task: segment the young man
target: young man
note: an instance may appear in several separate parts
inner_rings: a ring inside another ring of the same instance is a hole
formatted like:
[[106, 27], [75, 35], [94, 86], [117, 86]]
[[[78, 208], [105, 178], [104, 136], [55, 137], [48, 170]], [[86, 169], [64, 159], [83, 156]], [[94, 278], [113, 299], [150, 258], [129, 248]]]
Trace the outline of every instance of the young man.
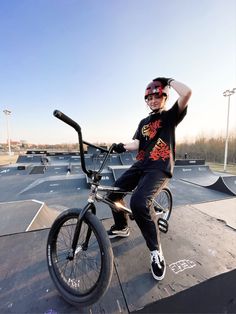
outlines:
[[[191, 95], [191, 89], [184, 84], [174, 79], [160, 77], [153, 80], [146, 88], [144, 97], [147, 104], [151, 110], [150, 114], [140, 122], [132, 142], [125, 144], [121, 143], [116, 145], [114, 149], [118, 154], [127, 151], [138, 150], [137, 161], [115, 182], [115, 186], [130, 191], [135, 190], [132, 195], [130, 202], [130, 206], [135, 220], [140, 229], [150, 251], [151, 261], [151, 270], [153, 277], [157, 280], [163, 279], [165, 275], [166, 266], [161, 246], [158, 240], [158, 233], [154, 210], [152, 207], [152, 198], [158, 194], [172, 176], [175, 157], [175, 128], [182, 120], [186, 114], [188, 101]], [[126, 213], [122, 212], [112, 212], [115, 223], [108, 232], [109, 238], [120, 237], [128, 237], [130, 232], [128, 225], [128, 218]], [[173, 106], [168, 110], [165, 109], [167, 98], [168, 100], [170, 86], [176, 91], [179, 97]], [[125, 195], [110, 193], [107, 197], [114, 201], [122, 200]]]

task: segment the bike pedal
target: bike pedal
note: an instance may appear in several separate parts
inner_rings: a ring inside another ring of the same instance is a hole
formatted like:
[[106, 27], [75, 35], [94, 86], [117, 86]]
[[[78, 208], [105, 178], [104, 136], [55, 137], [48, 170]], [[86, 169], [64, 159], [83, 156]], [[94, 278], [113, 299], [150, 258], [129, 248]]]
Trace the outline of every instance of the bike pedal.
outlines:
[[167, 233], [168, 231], [168, 221], [162, 218], [159, 218], [158, 221], [158, 226], [160, 231], [164, 233]]
[[129, 214], [129, 216], [130, 220], [134, 220], [134, 218], [133, 214]]
[[156, 206], [154, 206], [154, 208], [156, 215], [158, 215], [163, 214], [163, 210], [160, 208]]

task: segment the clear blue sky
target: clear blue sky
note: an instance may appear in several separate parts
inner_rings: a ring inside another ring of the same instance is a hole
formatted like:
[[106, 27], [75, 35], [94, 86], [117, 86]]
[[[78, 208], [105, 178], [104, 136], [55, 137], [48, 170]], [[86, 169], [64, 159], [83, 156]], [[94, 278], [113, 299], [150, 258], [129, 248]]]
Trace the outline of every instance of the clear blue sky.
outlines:
[[[81, 125], [85, 140], [103, 142], [130, 141], [140, 120], [149, 112], [143, 99], [144, 89], [149, 81], [158, 76], [172, 77], [189, 85], [194, 92], [189, 105], [188, 115], [178, 128], [177, 133], [178, 140], [191, 139], [203, 134], [225, 135], [227, 110], [227, 99], [222, 95], [223, 91], [236, 87], [236, 0], [173, 0], [167, 1], [149, 0], [0, 0], [0, 142], [6, 142], [6, 118], [2, 110], [7, 109], [12, 111], [9, 121], [12, 140], [25, 140], [36, 143], [75, 143], [77, 138], [73, 130], [56, 119], [52, 115], [53, 109], [59, 109], [72, 117]], [[236, 93], [231, 99], [230, 132], [236, 132]], [[177, 96], [173, 90], [168, 105], [173, 104]]]

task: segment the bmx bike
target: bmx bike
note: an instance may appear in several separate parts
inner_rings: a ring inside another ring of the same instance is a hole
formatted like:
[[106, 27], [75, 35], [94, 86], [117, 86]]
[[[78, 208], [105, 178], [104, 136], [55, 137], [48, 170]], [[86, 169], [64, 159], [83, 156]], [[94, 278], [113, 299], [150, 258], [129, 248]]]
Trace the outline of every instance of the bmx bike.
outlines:
[[[78, 133], [81, 162], [81, 168], [91, 181], [90, 184], [90, 190], [87, 203], [84, 208], [73, 208], [63, 211], [55, 220], [50, 229], [47, 242], [47, 264], [51, 278], [57, 289], [65, 300], [73, 305], [88, 306], [98, 301], [106, 292], [110, 284], [113, 272], [113, 253], [111, 243], [103, 225], [96, 215], [96, 202], [102, 202], [108, 205], [115, 211], [123, 210], [132, 217], [132, 212], [130, 208], [118, 202], [113, 202], [106, 198], [106, 192], [113, 192], [132, 195], [132, 191], [125, 191], [116, 187], [100, 185], [103, 170], [109, 157], [113, 150], [114, 144], [107, 150], [84, 141], [82, 135], [80, 126], [70, 118], [56, 109], [53, 115], [75, 129]], [[153, 200], [153, 206], [158, 219], [158, 224], [159, 230], [165, 233], [168, 231], [168, 221], [170, 217], [172, 209], [172, 196], [169, 188], [164, 188]], [[90, 145], [100, 150], [105, 154], [102, 162], [98, 170], [89, 170], [86, 168], [83, 144]]]

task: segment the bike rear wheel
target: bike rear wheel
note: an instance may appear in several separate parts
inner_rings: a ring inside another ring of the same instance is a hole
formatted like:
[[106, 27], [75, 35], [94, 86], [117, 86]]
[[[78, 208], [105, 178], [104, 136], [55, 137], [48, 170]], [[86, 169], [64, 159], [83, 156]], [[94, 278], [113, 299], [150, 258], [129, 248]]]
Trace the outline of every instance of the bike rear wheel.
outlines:
[[171, 215], [173, 203], [173, 200], [171, 192], [168, 188], [165, 188], [161, 190], [161, 191], [153, 200], [154, 209], [159, 217], [167, 221], [169, 220]]
[[[75, 251], [75, 255], [73, 259], [68, 258], [72, 243], [76, 225], [80, 211], [77, 209], [69, 209], [62, 213], [54, 222], [49, 233], [47, 244], [47, 260], [49, 272], [56, 287], [66, 301], [74, 305], [88, 306], [96, 302], [104, 295], [108, 288], [110, 283], [113, 271], [113, 256], [111, 244], [104, 228], [102, 224], [96, 216], [89, 211], [87, 211], [83, 219], [77, 246]], [[89, 228], [91, 229], [91, 236], [87, 248], [83, 245]]]

